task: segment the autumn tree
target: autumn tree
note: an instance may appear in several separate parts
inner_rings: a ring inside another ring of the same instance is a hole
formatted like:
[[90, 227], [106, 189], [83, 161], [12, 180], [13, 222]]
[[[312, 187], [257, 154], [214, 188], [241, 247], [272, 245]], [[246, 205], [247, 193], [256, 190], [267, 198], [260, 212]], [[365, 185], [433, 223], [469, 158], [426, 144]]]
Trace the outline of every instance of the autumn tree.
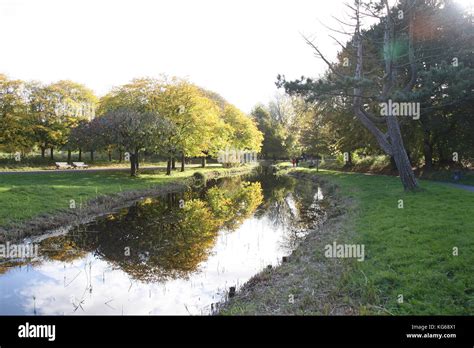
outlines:
[[164, 142], [160, 144], [160, 152], [165, 154], [168, 158], [167, 173], [170, 174], [173, 159], [181, 155], [182, 170], [184, 170], [185, 157], [200, 157], [204, 158], [211, 153], [217, 152], [222, 129], [224, 128], [224, 124], [219, 117], [219, 109], [214, 101], [206, 97], [198, 87], [184, 80], [174, 78], [166, 81], [165, 86], [161, 89], [161, 93], [156, 95], [155, 100], [159, 115], [165, 118], [174, 125], [174, 133], [169, 133], [168, 137]]
[[33, 85], [30, 100], [30, 111], [34, 120], [34, 131], [36, 141], [42, 152], [43, 158], [45, 149], [49, 147], [51, 150], [51, 159], [54, 159], [52, 149], [66, 147], [68, 151], [68, 160], [71, 161], [71, 149], [66, 146], [70, 131], [77, 126], [80, 120], [90, 120], [94, 118], [97, 98], [91, 90], [80, 84], [70, 81], [61, 81], [45, 86], [37, 83]]
[[227, 104], [224, 109], [222, 117], [225, 123], [230, 126], [230, 133], [227, 142], [229, 147], [241, 150], [246, 150], [260, 152], [262, 144], [263, 138], [262, 132], [260, 132], [254, 119], [248, 116], [231, 104]]
[[252, 120], [235, 107], [229, 104], [216, 94], [205, 90], [185, 80], [174, 77], [170, 78], [165, 76], [158, 79], [145, 78], [133, 80], [131, 83], [115, 88], [108, 94], [101, 99], [98, 111], [99, 118], [105, 113], [121, 108], [147, 113], [152, 113], [166, 125], [165, 133], [167, 137], [162, 137], [153, 150], [167, 158], [167, 175], [171, 174], [172, 165], [175, 158], [181, 157], [181, 170], [184, 170], [185, 157], [202, 157], [204, 166], [206, 156], [213, 155], [228, 146], [237, 146], [250, 149], [258, 149], [261, 142], [261, 136]]
[[30, 93], [28, 84], [20, 80], [10, 80], [4, 75], [0, 75], [0, 144], [6, 151], [11, 152], [19, 151], [26, 152], [32, 149], [34, 145], [34, 141], [32, 129], [32, 121], [28, 113], [28, 102]]

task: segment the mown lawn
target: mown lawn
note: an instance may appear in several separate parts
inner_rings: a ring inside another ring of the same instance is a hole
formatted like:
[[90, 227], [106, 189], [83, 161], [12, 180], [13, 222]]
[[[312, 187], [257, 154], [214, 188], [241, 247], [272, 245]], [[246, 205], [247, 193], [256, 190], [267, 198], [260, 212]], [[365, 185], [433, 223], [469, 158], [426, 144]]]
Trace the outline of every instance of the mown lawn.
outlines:
[[454, 179], [454, 170], [449, 170], [444, 169], [440, 170], [436, 170], [429, 172], [425, 172], [422, 177], [425, 179], [439, 181], [455, 183], [474, 186], [474, 172], [472, 169], [468, 171], [463, 171], [460, 179], [456, 181]]
[[[324, 177], [340, 186], [342, 194], [356, 200], [358, 208], [354, 218], [354, 243], [364, 244], [366, 259], [362, 262], [353, 262], [343, 284], [347, 292], [357, 301], [362, 314], [377, 312], [401, 315], [410, 314], [425, 315], [474, 314], [474, 193], [451, 187], [445, 184], [428, 181], [420, 181], [422, 192], [408, 193], [403, 191], [399, 178], [319, 170], [317, 174]], [[403, 210], [398, 207], [400, 198], [403, 202]], [[453, 255], [454, 248], [458, 248], [458, 256]], [[404, 302], [399, 304], [401, 294]], [[301, 169], [307, 171], [316, 172], [315, 170]]]
[[0, 226], [13, 222], [23, 221], [43, 213], [50, 213], [56, 210], [69, 208], [70, 200], [74, 199], [77, 205], [99, 195], [147, 188], [154, 186], [178, 181], [191, 176], [197, 171], [204, 173], [223, 169], [219, 167], [213, 166], [206, 168], [191, 168], [182, 173], [178, 171], [174, 171], [171, 176], [166, 176], [164, 172], [156, 172], [146, 171], [137, 178], [132, 178], [128, 172], [101, 172], [73, 171], [66, 173], [47, 173], [31, 174], [25, 173], [0, 175]]

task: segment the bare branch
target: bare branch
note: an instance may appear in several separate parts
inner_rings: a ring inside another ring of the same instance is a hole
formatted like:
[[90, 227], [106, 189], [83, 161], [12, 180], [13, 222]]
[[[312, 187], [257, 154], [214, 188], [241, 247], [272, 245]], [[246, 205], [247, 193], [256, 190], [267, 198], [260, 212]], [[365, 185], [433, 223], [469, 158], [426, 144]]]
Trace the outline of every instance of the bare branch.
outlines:
[[313, 43], [303, 35], [302, 35], [307, 44], [311, 46], [316, 52], [318, 57], [319, 57], [324, 61], [331, 71], [341, 78], [345, 78], [347, 76], [345, 76], [333, 68], [333, 66], [329, 61]]
[[325, 28], [334, 32], [335, 32], [345, 35], [352, 36], [353, 34], [348, 32], [337, 30], [330, 27], [323, 23], [322, 21], [318, 20], [321, 25], [325, 27]]
[[336, 17], [334, 16], [330, 16], [334, 19], [340, 23], [340, 24], [352, 27], [356, 27], [356, 25], [347, 23], [342, 21]]
[[333, 39], [336, 43], [340, 45], [342, 49], [347, 50], [347, 46], [346, 46], [343, 44], [341, 42], [331, 35], [328, 36]]

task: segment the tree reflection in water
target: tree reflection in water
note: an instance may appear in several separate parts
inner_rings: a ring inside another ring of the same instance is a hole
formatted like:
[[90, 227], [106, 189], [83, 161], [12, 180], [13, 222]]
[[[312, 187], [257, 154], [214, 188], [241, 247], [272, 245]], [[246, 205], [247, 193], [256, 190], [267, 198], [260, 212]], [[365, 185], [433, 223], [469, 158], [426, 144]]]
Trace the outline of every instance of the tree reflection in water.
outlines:
[[300, 241], [309, 231], [317, 226], [325, 220], [326, 216], [326, 202], [323, 198], [320, 187], [312, 181], [308, 180], [298, 180], [292, 177], [285, 175], [273, 175], [272, 171], [270, 167], [259, 167], [259, 175], [253, 178], [249, 178], [249, 181], [258, 180], [262, 185], [262, 190], [264, 197], [264, 202], [259, 208], [255, 214], [256, 217], [263, 216], [268, 218], [275, 229], [280, 228], [285, 228], [289, 232], [283, 237], [282, 246], [289, 252], [295, 249]]
[[[199, 265], [207, 259], [216, 241], [219, 231], [230, 233], [238, 228], [245, 220], [254, 215], [258, 218], [264, 216], [277, 228], [284, 227], [290, 231], [283, 242], [289, 250], [294, 247], [301, 236], [300, 232], [305, 230], [321, 215], [316, 212], [321, 208], [314, 203], [315, 186], [309, 182], [298, 182], [294, 179], [286, 176], [276, 176], [262, 170], [257, 175], [208, 181], [207, 186], [181, 193], [174, 193], [158, 198], [147, 198], [128, 208], [99, 219], [94, 222], [75, 229], [63, 236], [48, 238], [41, 242], [40, 251], [46, 259], [69, 261], [82, 257], [87, 253], [91, 253], [110, 262], [113, 266], [126, 272], [131, 278], [146, 282], [154, 282], [186, 277], [199, 270]], [[313, 213], [308, 215], [308, 209], [312, 209]]]
[[178, 278], [185, 278], [192, 272], [196, 271], [200, 263], [206, 260], [216, 240], [218, 233], [221, 228], [231, 231], [235, 229], [247, 218], [251, 216], [262, 202], [261, 186], [258, 182], [252, 183], [240, 181], [236, 184], [219, 186], [215, 185], [207, 189], [205, 193], [189, 191], [181, 194], [173, 193], [161, 198], [147, 198], [130, 207], [73, 230], [65, 236], [49, 238], [41, 242], [42, 255], [50, 259], [69, 261], [81, 257], [88, 252], [105, 259], [124, 271], [133, 278], [141, 281], [152, 282]]

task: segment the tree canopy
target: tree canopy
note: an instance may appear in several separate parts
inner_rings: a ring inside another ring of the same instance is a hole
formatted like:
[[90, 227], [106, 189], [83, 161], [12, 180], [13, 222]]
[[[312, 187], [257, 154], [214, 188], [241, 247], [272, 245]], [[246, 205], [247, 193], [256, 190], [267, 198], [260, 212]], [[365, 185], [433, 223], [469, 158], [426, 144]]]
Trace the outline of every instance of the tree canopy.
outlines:
[[183, 171], [185, 157], [202, 157], [204, 166], [206, 157], [211, 156], [217, 157], [218, 152], [227, 149], [259, 151], [263, 138], [253, 119], [228, 102], [218, 94], [195, 85], [185, 79], [163, 76], [159, 78], [139, 78], [121, 86], [117, 86], [99, 100], [88, 87], [71, 81], [61, 81], [46, 85], [36, 82], [26, 82], [19, 80], [12, 80], [4, 75], [0, 75], [0, 146], [6, 151], [12, 153], [18, 151], [26, 153], [40, 148], [43, 158], [46, 149], [51, 149], [51, 159], [53, 159], [53, 149], [67, 149], [71, 158], [71, 151], [91, 151], [91, 161], [95, 151], [108, 151], [117, 150], [121, 153], [129, 153], [132, 176], [138, 173], [139, 154], [142, 150], [168, 158], [168, 174], [171, 174], [171, 162], [180, 157]]

